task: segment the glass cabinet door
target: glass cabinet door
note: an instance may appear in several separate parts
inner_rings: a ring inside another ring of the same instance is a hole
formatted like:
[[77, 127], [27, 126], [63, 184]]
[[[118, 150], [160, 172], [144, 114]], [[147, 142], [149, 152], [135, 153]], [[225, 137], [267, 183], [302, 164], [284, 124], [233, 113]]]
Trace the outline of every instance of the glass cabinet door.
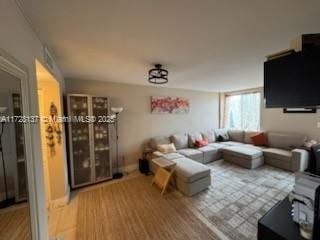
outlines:
[[85, 117], [89, 115], [89, 104], [87, 96], [69, 96], [69, 101], [70, 117], [72, 118], [71, 127], [70, 132], [71, 130], [72, 154], [72, 159], [71, 157], [72, 164], [73, 186], [83, 185], [92, 182], [91, 166], [90, 153], [90, 145], [89, 124], [80, 120], [87, 118]]
[[93, 125], [94, 152], [95, 168], [95, 181], [99, 181], [111, 177], [110, 151], [109, 144], [109, 130], [108, 123], [104, 122], [105, 119], [108, 115], [108, 99], [103, 97], [92, 97], [92, 112], [96, 119], [95, 123]]

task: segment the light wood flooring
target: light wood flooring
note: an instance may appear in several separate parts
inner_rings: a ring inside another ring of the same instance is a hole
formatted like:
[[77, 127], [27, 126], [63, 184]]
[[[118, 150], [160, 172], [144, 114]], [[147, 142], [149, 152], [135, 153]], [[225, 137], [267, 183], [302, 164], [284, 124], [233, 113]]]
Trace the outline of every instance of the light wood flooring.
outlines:
[[0, 214], [0, 240], [31, 240], [31, 234], [30, 221], [28, 205], [26, 204], [19, 204], [21, 205], [9, 207], [8, 209], [1, 209]]
[[151, 177], [146, 177], [140, 175], [129, 180], [120, 181], [115, 183], [100, 185], [81, 190], [74, 196], [69, 205], [57, 210], [49, 216], [50, 228], [50, 236], [62, 237], [66, 240], [119, 240], [152, 239], [163, 240], [184, 239], [201, 240], [220, 239], [213, 226], [190, 204], [189, 200], [178, 192], [171, 189], [162, 197], [158, 188], [151, 185]]

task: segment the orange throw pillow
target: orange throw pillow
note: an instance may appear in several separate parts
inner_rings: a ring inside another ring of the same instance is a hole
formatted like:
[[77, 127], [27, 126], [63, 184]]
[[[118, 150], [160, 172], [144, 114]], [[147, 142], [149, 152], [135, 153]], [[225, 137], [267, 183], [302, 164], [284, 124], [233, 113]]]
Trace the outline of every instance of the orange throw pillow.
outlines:
[[208, 145], [208, 140], [196, 140], [195, 142], [195, 146], [198, 148], [200, 148]]
[[255, 146], [267, 146], [268, 144], [267, 138], [265, 134], [263, 133], [264, 132], [260, 133], [256, 135], [250, 137], [252, 141]]

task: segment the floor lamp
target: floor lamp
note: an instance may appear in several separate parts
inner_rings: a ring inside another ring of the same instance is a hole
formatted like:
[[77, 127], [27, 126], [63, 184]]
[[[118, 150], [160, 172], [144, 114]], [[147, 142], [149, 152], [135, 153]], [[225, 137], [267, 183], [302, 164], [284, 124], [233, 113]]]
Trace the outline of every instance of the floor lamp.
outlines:
[[117, 172], [113, 174], [113, 179], [119, 179], [123, 177], [123, 173], [119, 170], [119, 159], [118, 142], [119, 138], [118, 131], [118, 119], [119, 115], [123, 110], [123, 108], [121, 107], [112, 107], [111, 110], [116, 116], [115, 121], [116, 140], [116, 170]]
[[[4, 181], [5, 195], [5, 200], [1, 201], [0, 204], [0, 209], [10, 206], [12, 204], [12, 200], [10, 198], [9, 200], [8, 188], [6, 172], [6, 168], [5, 163], [3, 150], [2, 139], [3, 134], [4, 130], [5, 121], [2, 118], [1, 120], [0, 139], [0, 147], [1, 157], [3, 172]], [[0, 107], [0, 116], [4, 114], [6, 112], [7, 108], [8, 107]]]

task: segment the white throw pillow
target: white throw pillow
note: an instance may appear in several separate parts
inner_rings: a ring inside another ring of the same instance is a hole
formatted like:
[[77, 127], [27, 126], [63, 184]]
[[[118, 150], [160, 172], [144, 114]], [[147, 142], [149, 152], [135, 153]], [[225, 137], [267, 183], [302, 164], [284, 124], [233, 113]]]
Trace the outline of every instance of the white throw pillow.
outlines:
[[170, 144], [161, 144], [157, 145], [157, 147], [158, 151], [159, 151], [165, 154], [169, 153], [176, 152], [176, 148], [174, 144], [172, 143]]

